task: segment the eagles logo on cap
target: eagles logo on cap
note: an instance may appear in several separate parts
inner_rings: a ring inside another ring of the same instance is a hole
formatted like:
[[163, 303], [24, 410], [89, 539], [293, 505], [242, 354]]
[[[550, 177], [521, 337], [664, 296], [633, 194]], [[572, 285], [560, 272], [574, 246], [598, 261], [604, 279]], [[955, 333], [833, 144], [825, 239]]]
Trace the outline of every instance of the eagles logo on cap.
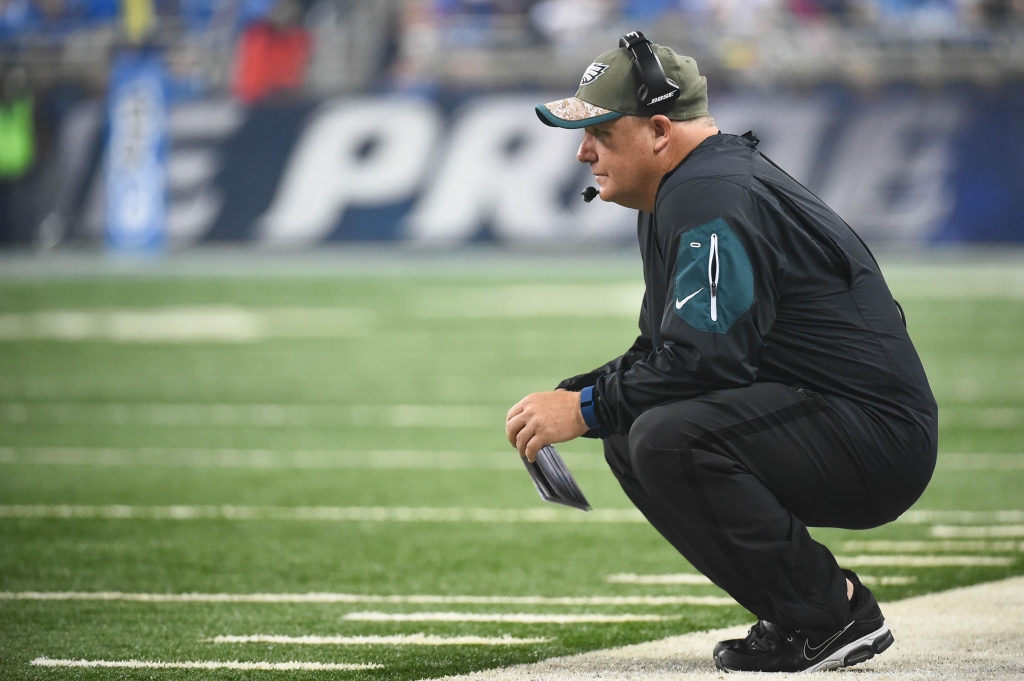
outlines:
[[[599, 54], [586, 69], [574, 96], [536, 105], [536, 113], [544, 124], [555, 127], [577, 129], [612, 121], [625, 115], [650, 116], [652, 102], [644, 103], [639, 100], [638, 93], [644, 82], [630, 50], [622, 47]], [[706, 79], [700, 74], [693, 58], [677, 54], [671, 48], [652, 44], [652, 48], [670, 84], [679, 89], [679, 97], [657, 110], [672, 120], [687, 120], [708, 115]]]
[[580, 87], [590, 84], [603, 74], [609, 67], [609, 65], [597, 62], [593, 62], [586, 70], [580, 82]]

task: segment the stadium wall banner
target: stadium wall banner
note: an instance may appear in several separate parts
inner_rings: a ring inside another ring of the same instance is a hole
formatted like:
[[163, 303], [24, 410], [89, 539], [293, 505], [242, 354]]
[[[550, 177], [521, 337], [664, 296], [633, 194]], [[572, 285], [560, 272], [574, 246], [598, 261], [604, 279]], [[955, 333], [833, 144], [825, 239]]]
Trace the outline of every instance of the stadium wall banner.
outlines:
[[118, 57], [112, 69], [108, 108], [109, 134], [105, 170], [105, 240], [110, 250], [131, 252], [160, 250], [164, 246], [167, 206], [167, 186], [166, 169], [169, 141], [167, 126], [168, 111], [166, 70], [162, 57], [155, 51], [128, 51]]
[[[582, 133], [541, 126], [532, 110], [535, 103], [555, 96], [543, 93], [472, 96], [453, 103], [410, 96], [345, 97], [323, 101], [245, 108], [229, 99], [180, 102], [169, 110], [167, 237], [175, 243], [259, 240], [269, 245], [293, 247], [338, 240], [406, 240], [437, 245], [486, 240], [502, 242], [624, 242], [635, 238], [635, 212], [610, 204], [581, 202], [579, 192], [591, 182], [589, 168], [574, 159]], [[738, 134], [752, 129], [761, 139], [760, 149], [819, 196], [872, 242], [1023, 241], [1024, 187], [1024, 90], [966, 95], [951, 93], [893, 92], [868, 96], [830, 92], [795, 94], [734, 93], [712, 98], [712, 112], [721, 130]], [[85, 213], [93, 223], [102, 222], [102, 196]]]

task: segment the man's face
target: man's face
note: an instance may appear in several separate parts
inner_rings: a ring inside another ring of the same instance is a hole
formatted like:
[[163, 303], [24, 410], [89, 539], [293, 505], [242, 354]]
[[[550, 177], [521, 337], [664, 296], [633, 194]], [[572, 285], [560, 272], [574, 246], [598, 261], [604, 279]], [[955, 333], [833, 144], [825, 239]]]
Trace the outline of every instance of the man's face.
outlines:
[[648, 119], [625, 116], [616, 120], [586, 127], [584, 137], [577, 154], [577, 159], [582, 163], [588, 163], [600, 188], [600, 195], [603, 201], [612, 202], [631, 208], [642, 208], [651, 181], [653, 160], [652, 135], [647, 124]]

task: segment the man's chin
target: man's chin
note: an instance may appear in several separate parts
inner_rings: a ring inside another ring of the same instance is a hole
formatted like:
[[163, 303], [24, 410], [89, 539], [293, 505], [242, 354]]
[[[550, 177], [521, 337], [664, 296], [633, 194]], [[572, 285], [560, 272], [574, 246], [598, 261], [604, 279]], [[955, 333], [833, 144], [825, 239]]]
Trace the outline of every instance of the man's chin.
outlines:
[[633, 207], [622, 202], [625, 198], [620, 192], [616, 191], [614, 187], [605, 185], [600, 187], [600, 191], [599, 196], [603, 202], [614, 203], [629, 208]]

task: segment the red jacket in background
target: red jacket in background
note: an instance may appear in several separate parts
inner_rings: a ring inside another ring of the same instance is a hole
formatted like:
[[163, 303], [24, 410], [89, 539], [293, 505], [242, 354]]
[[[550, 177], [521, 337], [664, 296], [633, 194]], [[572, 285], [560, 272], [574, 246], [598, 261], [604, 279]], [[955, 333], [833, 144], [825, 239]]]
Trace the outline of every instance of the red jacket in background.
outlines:
[[235, 80], [233, 90], [236, 96], [246, 104], [250, 104], [280, 90], [298, 89], [302, 86], [311, 47], [311, 38], [308, 32], [300, 27], [279, 28], [268, 22], [262, 21], [249, 25], [238, 44]]

